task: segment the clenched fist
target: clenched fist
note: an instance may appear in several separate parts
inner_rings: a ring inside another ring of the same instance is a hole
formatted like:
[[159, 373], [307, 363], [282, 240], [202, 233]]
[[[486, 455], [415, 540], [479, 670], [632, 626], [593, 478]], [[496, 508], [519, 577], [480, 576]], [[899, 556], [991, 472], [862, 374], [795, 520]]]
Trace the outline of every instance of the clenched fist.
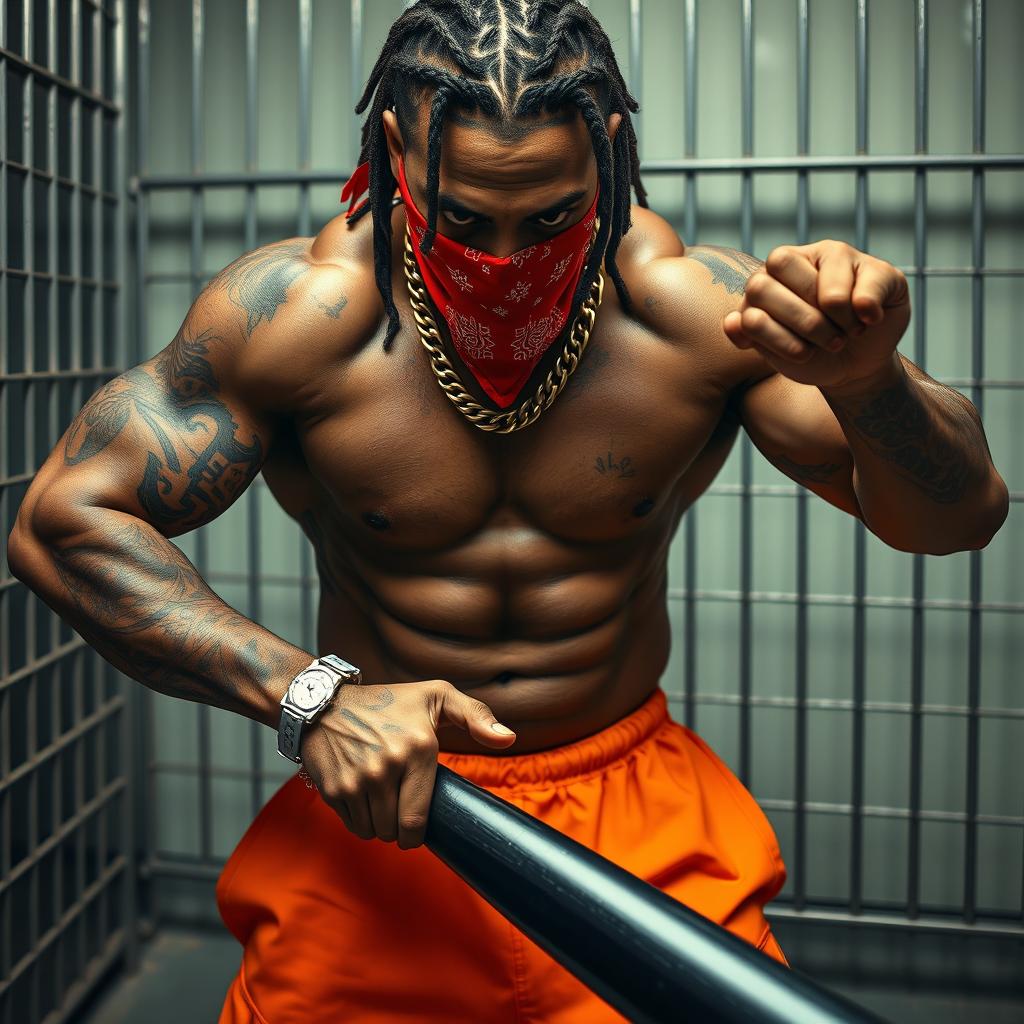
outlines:
[[304, 730], [300, 746], [304, 767], [323, 798], [352, 833], [363, 839], [378, 838], [407, 850], [423, 843], [434, 785], [439, 747], [436, 732], [442, 719], [460, 726], [482, 745], [505, 749], [515, 741], [515, 733], [498, 723], [488, 707], [442, 680], [379, 685], [341, 686], [334, 700], [312, 726]]
[[896, 347], [910, 320], [909, 292], [905, 275], [895, 267], [839, 241], [826, 240], [807, 245], [778, 247], [768, 255], [764, 268], [749, 277], [740, 307], [723, 318], [723, 330], [738, 348], [756, 348], [777, 372], [797, 381], [826, 388], [854, 384], [883, 372], [896, 356]]

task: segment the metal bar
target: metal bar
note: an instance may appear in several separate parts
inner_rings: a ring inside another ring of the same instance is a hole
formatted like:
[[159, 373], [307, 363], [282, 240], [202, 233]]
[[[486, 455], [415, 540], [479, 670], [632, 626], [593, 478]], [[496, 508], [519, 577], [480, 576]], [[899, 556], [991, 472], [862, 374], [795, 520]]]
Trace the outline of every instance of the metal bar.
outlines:
[[[908, 837], [907, 888], [907, 914], [915, 919], [920, 914], [921, 837], [920, 817], [923, 781], [923, 716], [920, 709], [924, 699], [924, 557], [915, 553], [912, 568], [913, 612], [911, 630], [911, 706], [908, 801], [910, 806]], [[928, 0], [915, 0], [915, 154], [926, 153], [928, 144]], [[918, 268], [924, 267], [927, 259], [927, 176], [921, 168], [915, 170], [914, 191], [914, 261]], [[913, 275], [914, 299], [914, 361], [920, 366], [926, 366], [926, 277], [922, 272]]]
[[[350, 0], [350, 85], [353, 108], [361, 94], [363, 86], [363, 78], [362, 55], [364, 38], [363, 7], [362, 0]], [[353, 168], [359, 163], [361, 128], [356, 118], [352, 117], [349, 121], [350, 164]], [[347, 180], [348, 175], [329, 178], [332, 183]]]
[[[311, 89], [312, 67], [312, 0], [299, 0], [298, 14], [299, 18], [298, 33], [299, 56], [298, 103], [298, 144], [299, 170], [309, 172], [311, 161]], [[311, 234], [310, 187], [308, 182], [301, 182], [299, 195], [298, 228], [299, 235], [304, 237]]]
[[[8, 63], [18, 67], [31, 76], [63, 89], [76, 98], [98, 108], [106, 109], [113, 113], [118, 113], [114, 105], [95, 92], [90, 91], [62, 77], [19, 54], [0, 45], [0, 55]], [[27, 22], [25, 32], [29, 31]]]
[[[246, 0], [246, 90], [245, 127], [246, 171], [256, 171], [258, 160], [258, 68], [259, 0]], [[248, 518], [248, 546], [247, 589], [249, 618], [258, 622], [261, 615], [261, 592], [260, 505], [261, 491], [250, 488], [246, 498]], [[249, 756], [252, 770], [251, 786], [251, 811], [254, 818], [263, 804], [263, 785], [257, 771], [261, 763], [262, 737], [260, 724], [252, 720], [249, 724]], [[250, 251], [257, 247], [257, 205], [256, 186], [250, 183], [245, 192], [245, 250]], [[300, 66], [304, 57], [300, 31]], [[299, 134], [301, 139], [304, 131], [300, 114]], [[300, 93], [303, 74], [300, 69]], [[301, 0], [308, 10], [308, 0]]]
[[[931, 599], [923, 601], [923, 607], [947, 610], [960, 610], [969, 611], [976, 606], [981, 610], [988, 611], [1020, 613], [1022, 609], [1021, 602], [1004, 602], [945, 599]], [[691, 591], [681, 588], [668, 588], [669, 599], [684, 598], [691, 594], [699, 600], [709, 600], [737, 602], [744, 598], [742, 591], [696, 589]], [[914, 603], [913, 597], [893, 597], [865, 596], [862, 601], [866, 607], [913, 609]], [[808, 594], [804, 598], [809, 604], [845, 607], [853, 606], [857, 601], [856, 595], [830, 595]], [[798, 593], [750, 591], [749, 599], [756, 602], [775, 603], [796, 603], [800, 597]], [[736, 494], [738, 485], [732, 485]]]
[[[866, 623], [866, 526], [859, 518], [854, 525], [854, 620], [852, 682], [854, 701], [852, 728], [851, 802], [853, 809], [850, 825], [850, 881], [849, 908], [852, 915], [861, 912], [863, 875], [863, 825], [862, 814], [864, 778], [864, 726]], [[856, 0], [855, 60], [856, 69], [856, 150], [858, 154], [866, 154], [868, 147], [868, 101], [867, 0]], [[866, 251], [868, 244], [868, 183], [866, 171], [861, 167], [856, 175], [855, 212], [855, 245], [862, 251]]]
[[[923, 154], [919, 156], [882, 154], [839, 156], [701, 158], [688, 156], [681, 159], [647, 160], [641, 163], [641, 172], [646, 175], [683, 174], [695, 185], [695, 174], [794, 173], [803, 170], [819, 172], [894, 171], [913, 171], [919, 167], [929, 170], [972, 170], [979, 168], [998, 170], [1015, 170], [1024, 168], [1024, 155], [986, 153], [954, 155]], [[346, 179], [352, 172], [347, 169], [310, 170], [306, 171], [208, 172], [198, 176], [192, 173], [137, 175], [129, 181], [129, 192], [178, 189], [189, 190], [199, 186], [206, 188], [231, 188], [254, 184], [267, 187], [296, 185], [305, 182], [311, 184], [335, 184]]]
[[[148, 168], [151, 25], [150, 0], [138, 0], [137, 7], [134, 171], [139, 175], [146, 175]], [[136, 291], [133, 311], [133, 333], [129, 342], [131, 361], [136, 364], [142, 361], [143, 353], [148, 353], [147, 277], [148, 249], [149, 195], [138, 191], [135, 209], [135, 279]], [[146, 772], [137, 788], [135, 806], [142, 855], [138, 864], [139, 872], [156, 847], [159, 806], [154, 779], [150, 772]], [[136, 689], [136, 706], [130, 727], [135, 729], [138, 739], [135, 764], [146, 766], [153, 752], [152, 729], [154, 695], [146, 686]], [[155, 917], [160, 914], [156, 886], [148, 886], [146, 890], [146, 910]]]
[[[124, 859], [119, 857], [102, 870], [97, 879], [82, 890], [80, 897], [40, 939], [37, 952], [42, 953], [54, 942], [71, 930], [72, 925], [77, 925], [79, 932], [84, 932], [85, 909], [109, 884], [118, 873], [124, 870]], [[35, 960], [31, 954], [26, 954], [0, 982], [0, 999], [15, 984], [23, 973], [35, 965]], [[87, 968], [76, 978], [95, 977], [95, 972]]]
[[[642, 96], [643, 92], [642, 31], [642, 0], [629, 0], [629, 90], [642, 110], [643, 103]], [[640, 140], [639, 127], [642, 115], [636, 114], [633, 119], [638, 131], [638, 147]]]
[[[310, 132], [312, 59], [312, 13], [311, 0], [299, 0], [299, 167], [305, 172], [310, 171], [311, 157], [311, 136]], [[299, 578], [298, 582], [300, 607], [302, 644], [307, 651], [314, 652], [316, 644], [311, 590], [312, 562], [309, 544], [300, 529], [298, 536]], [[305, 237], [311, 234], [310, 183], [305, 181], [300, 184], [300, 199], [298, 215], [298, 235]]]
[[[966, 814], [964, 869], [964, 919], [970, 925], [976, 916], [977, 858], [977, 827], [979, 775], [979, 716], [981, 673], [981, 637], [982, 561], [980, 550], [971, 550], [969, 560], [969, 594], [970, 602], [968, 644], [968, 702], [971, 712], [967, 720], [966, 783]], [[974, 0], [972, 9], [973, 59], [972, 94], [972, 138], [974, 154], [982, 154], [985, 149], [985, 0]], [[984, 282], [979, 274], [972, 277], [971, 300], [971, 375], [976, 379], [983, 375], [984, 355]], [[972, 173], [972, 262], [976, 268], [984, 264], [985, 218], [985, 181], [983, 168], [978, 167]], [[982, 417], [984, 393], [974, 386], [970, 397]]]
[[[10, 791], [23, 778], [27, 777], [65, 752], [73, 747], [76, 742], [111, 718], [116, 716], [122, 705], [122, 698], [116, 697], [102, 705], [69, 728], [61, 732], [43, 749], [35, 753], [16, 768], [5, 772], [0, 779], [0, 793]], [[0, 877], [0, 892], [4, 883]]]
[[[203, 87], [202, 70], [204, 38], [204, 0], [192, 0], [191, 43], [191, 119], [190, 160], [192, 172], [196, 180], [191, 193], [190, 246], [190, 270], [193, 300], [202, 289], [201, 275], [203, 236], [203, 189], [200, 181], [203, 175], [202, 112]], [[212, 801], [210, 789], [211, 737], [210, 706], [199, 702], [196, 706], [198, 730], [198, 752], [200, 767], [198, 800], [199, 808], [199, 831], [200, 849], [205, 857], [212, 851]], [[206, 529], [199, 529], [195, 534], [196, 554], [195, 565], [202, 576], [208, 569], [208, 537]]]
[[[919, 156], [896, 154], [873, 154], [834, 156], [724, 158], [708, 158], [647, 160], [640, 167], [645, 174], [708, 173], [741, 173], [745, 171], [764, 173], [790, 173], [803, 169], [815, 171], [855, 172], [860, 170], [877, 171], [911, 171], [920, 166], [930, 170], [1015, 169], [1024, 168], [1024, 154], [1003, 154], [986, 153], [954, 155], [924, 154]], [[336, 180], [336, 175], [331, 175], [331, 181]]]
[[[696, 0], [685, 0], [683, 33], [685, 88], [684, 121], [684, 154], [691, 159], [696, 155], [697, 78], [697, 48], [696, 43], [697, 19]], [[687, 727], [696, 729], [696, 705], [693, 699], [697, 689], [696, 666], [696, 652], [697, 634], [696, 621], [697, 605], [693, 597], [686, 597], [684, 607], [684, 663], [683, 668], [684, 722]], [[697, 534], [697, 508], [691, 504], [684, 516], [685, 570], [686, 590], [690, 595], [696, 590]], [[686, 244], [694, 244], [697, 231], [697, 207], [696, 174], [690, 171], [685, 178], [684, 203], [684, 239]]]
[[[850, 712], [855, 706], [852, 698], [810, 698], [805, 702], [808, 708], [825, 711]], [[873, 713], [912, 714], [915, 707], [909, 702], [864, 701], [864, 709]], [[923, 704], [921, 709], [924, 714], [941, 717], [966, 717], [972, 713], [967, 705]], [[737, 693], [697, 693], [694, 698], [697, 703], [708, 705], [727, 706], [737, 706], [743, 698]], [[752, 696], [751, 706], [781, 709], [792, 709], [797, 707], [797, 698], [793, 696]], [[996, 708], [979, 708], [977, 713], [980, 718], [989, 718], [995, 720], [1024, 720], [1024, 708]], [[679, 699], [670, 695], [669, 700]]]
[[[739, 687], [741, 695], [739, 722], [739, 747], [738, 776], [745, 786], [750, 787], [751, 735], [751, 716], [750, 712], [752, 643], [751, 632], [752, 606], [748, 598], [740, 602], [740, 636]], [[741, 147], [744, 158], [753, 156], [754, 127], [753, 122], [753, 23], [752, 0], [740, 0], [741, 22]], [[749, 434], [744, 430], [740, 444], [741, 474], [740, 518], [740, 586], [743, 593], [748, 594], [752, 587], [752, 547], [753, 513], [750, 489], [753, 475], [752, 444]], [[753, 252], [753, 181], [750, 172], [745, 172], [741, 179], [741, 249], [749, 254]]]
[[[794, 849], [792, 861], [792, 875], [795, 906], [801, 908], [805, 905], [807, 885], [807, 812], [808, 714], [807, 703], [809, 680], [807, 647], [809, 606], [807, 600], [809, 567], [807, 490], [798, 486], [796, 523], [797, 539], [795, 644], [796, 648], [795, 696], [796, 708], [794, 727], [795, 750], [793, 787], [794, 791]], [[805, 157], [809, 151], [810, 137], [809, 44], [809, 15], [808, 0], [797, 0], [797, 144], [799, 156]], [[809, 173], [804, 169], [797, 173], [797, 242], [804, 245], [809, 239]]]
[[[140, 695], [138, 684], [122, 674], [120, 681], [122, 706], [118, 713], [118, 736], [121, 758], [120, 770], [126, 786], [120, 800], [120, 852], [126, 865], [122, 877], [121, 917], [123, 925], [126, 970], [132, 974], [137, 970], [141, 958], [138, 922], [136, 831], [138, 827], [136, 806], [140, 760], [137, 755], [135, 724]], [[127, 147], [128, 133], [124, 112], [128, 89], [126, 36], [127, 32], [125, 0], [116, 0], [113, 85], [115, 101], [119, 109], [115, 125], [115, 179], [119, 196], [116, 209], [115, 240], [116, 247], [115, 270], [118, 280], [127, 281], [128, 225], [126, 203], [126, 191], [128, 158]], [[127, 326], [129, 322], [128, 291], [125, 287], [118, 293], [116, 308], [116, 350], [125, 363], [129, 363], [129, 344], [127, 338]]]
[[[35, 857], [39, 834], [39, 773], [30, 770], [27, 774], [27, 820], [21, 823], [26, 841], [26, 859], [29, 866], [26, 920], [21, 923], [28, 931], [28, 950], [20, 962], [28, 972], [28, 1014], [33, 1021], [39, 1017], [40, 981], [38, 950], [40, 907], [38, 870]], [[23, 310], [22, 365], [28, 369], [37, 366], [35, 348], [37, 279], [31, 275], [25, 281]], [[35, 467], [38, 448], [36, 405], [40, 402], [41, 383], [25, 382], [25, 415], [22, 439], [25, 467]], [[35, 242], [35, 206], [34, 181], [29, 177], [24, 183], [22, 218], [24, 263], [27, 268], [35, 269], [38, 259]], [[34, 114], [35, 74], [30, 68], [25, 78], [21, 114], [23, 156], [27, 164], [35, 164], [34, 131]], [[24, 720], [19, 725], [25, 729], [26, 754], [30, 762], [35, 756], [36, 711], [38, 699], [37, 675], [33, 673], [27, 678]], [[27, 661], [36, 654], [38, 598], [28, 594], [25, 621], [25, 652]], [[24, 53], [30, 56], [33, 52], [34, 23], [31, 0], [22, 0]]]
[[686, 558], [685, 569], [686, 595], [684, 599], [684, 701], [684, 722], [687, 727], [696, 730], [696, 706], [694, 698], [699, 684], [696, 675], [696, 640], [697, 636], [696, 621], [697, 603], [694, 595], [696, 591], [697, 527], [696, 517], [697, 511], [692, 504], [685, 514], [685, 542]]
[[969, 925], [953, 920], [908, 919], [894, 915], [864, 913], [853, 915], [839, 911], [832, 912], [825, 910], [799, 911], [782, 905], [776, 900], [765, 913], [769, 920], [796, 920], [826, 924], [854, 925], [895, 929], [915, 933], [938, 933], [1008, 939], [1020, 941], [1023, 930], [1009, 925], [987, 924]]
[[[684, 64], [685, 86], [684, 127], [684, 156], [692, 164], [698, 164], [696, 157], [697, 91], [697, 13], [696, 0], [685, 0], [684, 13]], [[697, 235], [697, 192], [696, 165], [686, 171], [685, 181], [684, 222], [684, 242], [689, 245], [695, 244]]]
[[[9, 262], [8, 217], [5, 210], [0, 219], [0, 328], [6, 333], [9, 325], [8, 296], [10, 278], [7, 272]], [[6, 877], [11, 869], [13, 854], [11, 793], [0, 793], [0, 878]], [[11, 899], [0, 898], [0, 978], [9, 976], [12, 964], [13, 911]], [[11, 716], [11, 697], [0, 689], [0, 777], [5, 777], [10, 773], [12, 729]], [[0, 50], [0, 147], [6, 151], [8, 137], [8, 79], [10, 74], [6, 54]], [[0, 629], [5, 637], [11, 635], [12, 600], [5, 589], [0, 591]], [[0, 683], [8, 677], [10, 670], [10, 643], [0, 643]], [[0, 443], [0, 478], [7, 478], [10, 471], [8, 445]], [[0, 425], [8, 422], [7, 407], [9, 388], [0, 383]], [[9, 1000], [0, 1000], [1, 1024], [13, 1024], [13, 1003]], [[0, 195], [9, 195], [10, 173], [6, 163], [0, 163]], [[8, 346], [0, 343], [0, 374], [4, 374], [9, 366]], [[0, 39], [7, 38], [6, 4], [0, 3]], [[8, 490], [0, 491], [0, 517], [7, 523]]]

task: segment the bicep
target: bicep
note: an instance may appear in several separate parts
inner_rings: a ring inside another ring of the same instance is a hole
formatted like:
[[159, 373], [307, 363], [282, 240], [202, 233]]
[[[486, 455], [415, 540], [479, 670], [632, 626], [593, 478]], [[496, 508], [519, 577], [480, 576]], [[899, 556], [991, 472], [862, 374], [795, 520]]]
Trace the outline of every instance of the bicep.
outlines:
[[853, 485], [853, 458], [845, 436], [836, 418], [818, 388], [793, 381], [776, 372], [744, 389], [735, 399], [738, 416], [754, 444], [775, 467], [795, 481], [839, 508], [859, 518], [863, 518]]
[[25, 500], [30, 510], [38, 502], [33, 519], [34, 532], [71, 529], [70, 521], [91, 507], [111, 508], [142, 518], [167, 536], [177, 536], [212, 520], [231, 505], [259, 472], [271, 440], [271, 421], [244, 399], [232, 385], [230, 367], [244, 341], [234, 331], [233, 320], [219, 315], [215, 301], [199, 298], [174, 339], [159, 355], [111, 380], [90, 397], [44, 465]]

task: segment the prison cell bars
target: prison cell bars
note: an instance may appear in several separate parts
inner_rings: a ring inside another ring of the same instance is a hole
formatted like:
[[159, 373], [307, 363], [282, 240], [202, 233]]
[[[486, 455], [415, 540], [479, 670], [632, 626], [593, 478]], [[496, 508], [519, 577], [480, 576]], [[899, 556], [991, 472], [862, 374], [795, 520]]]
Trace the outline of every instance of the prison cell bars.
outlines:
[[[977, 801], [979, 721], [984, 718], [1024, 719], [1024, 708], [983, 708], [980, 703], [980, 612], [1021, 613], [1024, 603], [981, 600], [980, 551], [970, 553], [971, 592], [967, 601], [925, 598], [922, 555], [913, 557], [913, 593], [909, 598], [868, 596], [865, 585], [865, 528], [856, 523], [854, 594], [809, 594], [807, 547], [807, 493], [799, 486], [753, 484], [750, 441], [743, 437], [740, 485], [713, 484], [708, 493], [739, 496], [742, 510], [741, 590], [702, 590], [696, 586], [698, 508], [685, 515], [686, 587], [669, 591], [670, 598], [684, 602], [683, 718], [692, 726], [698, 704], [739, 706], [740, 776], [749, 783], [751, 714], [756, 707], [788, 708], [794, 711], [796, 750], [793, 800], [761, 800], [764, 807], [794, 814], [794, 850], [788, 855], [793, 881], [792, 905], [775, 905], [774, 916], [1020, 936], [1020, 927], [995, 918], [978, 923], [975, 892], [977, 832], [979, 823], [1024, 828], [1024, 816], [980, 815]], [[989, 270], [983, 266], [984, 173], [987, 169], [1024, 169], [1022, 156], [984, 153], [984, 0], [974, 0], [974, 153], [934, 154], [927, 152], [928, 0], [915, 0], [915, 154], [874, 155], [867, 152], [867, 1], [854, 0], [857, 152], [851, 156], [809, 156], [809, 4], [797, 0], [797, 157], [753, 156], [753, 4], [739, 0], [741, 29], [742, 157], [702, 159], [696, 155], [697, 0], [683, 0], [683, 42], [685, 58], [684, 158], [643, 161], [644, 174], [683, 176], [686, 199], [684, 236], [691, 243], [698, 233], [697, 179], [701, 173], [741, 176], [740, 236], [748, 252], [752, 243], [754, 175], [768, 173], [797, 174], [797, 242], [809, 240], [809, 176], [814, 172], [852, 172], [855, 176], [855, 230], [858, 246], [867, 245], [868, 175], [875, 171], [913, 171], [915, 184], [914, 266], [906, 269], [915, 289], [914, 361], [924, 362], [924, 299], [927, 277], [969, 274], [972, 280], [972, 377], [944, 382], [969, 389], [977, 406], [986, 387], [1022, 387], [1024, 381], [988, 381], [983, 376], [982, 286], [986, 275], [1024, 275], [1021, 268]], [[141, 211], [151, 190], [186, 188], [194, 193], [190, 279], [203, 280], [196, 253], [202, 226], [196, 219], [196, 192], [209, 187], [246, 187], [248, 218], [252, 218], [257, 187], [297, 184], [300, 189], [300, 231], [309, 231], [308, 188], [317, 183], [341, 183], [346, 171], [310, 169], [307, 148], [296, 172], [259, 171], [249, 159], [244, 173], [204, 173], [200, 163], [189, 175], [140, 173], [134, 184]], [[973, 175], [971, 267], [926, 267], [926, 173], [936, 170], [967, 170]], [[968, 706], [923, 703], [923, 613], [929, 609], [964, 609], [971, 617]], [[965, 717], [968, 731], [968, 804], [965, 813], [921, 808], [922, 725], [925, 714]], [[908, 714], [911, 721], [911, 784], [908, 808], [874, 807], [864, 801], [864, 717], [867, 712]], [[912, 681], [910, 701], [871, 701], [865, 697], [865, 615], [869, 608], [909, 608], [912, 613]], [[752, 590], [750, 501], [761, 496], [796, 497], [797, 580], [794, 594]], [[866, 817], [907, 818], [909, 835], [906, 917], [866, 910], [863, 895], [863, 822]], [[920, 916], [921, 824], [928, 821], [965, 823], [965, 879], [962, 921]], [[853, 613], [855, 645], [854, 684], [851, 699], [809, 697], [806, 643], [810, 609], [824, 606], [849, 607]], [[766, 697], [751, 694], [751, 613], [755, 603], [795, 604], [797, 656], [795, 697]], [[808, 711], [848, 711], [854, 724], [850, 803], [843, 804], [807, 800]], [[696, 611], [701, 601], [736, 602], [740, 607], [741, 670], [737, 695], [701, 694], [696, 685]], [[814, 905], [807, 892], [807, 815], [839, 814], [851, 819], [850, 891], [845, 912]], [[299, 77], [301, 133], [307, 131], [311, 9], [300, 9]], [[642, 2], [628, 0], [630, 87], [640, 92]], [[362, 85], [363, 9], [360, 0], [350, 0], [351, 83], [355, 94]], [[247, 117], [255, 131], [253, 55], [258, 22], [258, 0], [247, 0]], [[149, 873], [214, 878], [215, 865], [183, 863], [162, 856], [150, 848]], [[139, 35], [139, 119], [148, 117], [142, 98], [148, 76], [148, 40]], [[259, 606], [257, 574], [213, 573], [214, 581], [248, 583], [251, 609]], [[309, 550], [303, 543], [300, 575], [264, 577], [264, 582], [310, 585]], [[140, 217], [139, 282], [174, 279], [174, 275], [145, 273], [145, 219]], [[202, 16], [193, 25], [193, 104], [197, 102], [199, 75], [195, 55], [202, 45]], [[253, 732], [252, 773], [259, 781], [273, 776], [259, 768], [258, 739]], [[191, 766], [149, 763], [147, 771], [195, 771]], [[220, 777], [247, 778], [245, 770], [217, 770]], [[304, 594], [304, 613], [312, 612], [310, 595]], [[357, 150], [355, 129], [350, 140], [353, 161]], [[260, 789], [258, 780], [253, 789], [254, 806]], [[247, 242], [254, 237], [247, 218]], [[140, 137], [148, 131], [140, 119]]]
[[[7, 342], [0, 348], [0, 421], [8, 439], [0, 452], [0, 517], [6, 532], [37, 465], [88, 394], [123, 367], [124, 46], [122, 1], [73, 0], [61, 11], [68, 14], [66, 50], [60, 48], [56, 0], [19, 0], [0, 7], [0, 190], [6, 206], [0, 229], [0, 322]], [[0, 580], [0, 893], [0, 1022], [63, 1020], [81, 1002], [98, 975], [123, 952], [134, 957], [134, 899], [133, 786], [122, 770], [129, 730], [124, 694], [117, 692], [115, 671], [11, 576]], [[59, 226], [65, 208], [70, 222], [69, 254], [63, 255]], [[20, 207], [18, 253], [12, 252], [10, 224]], [[91, 225], [88, 274], [83, 259], [84, 219]], [[118, 886], [119, 925], [107, 918]], [[91, 348], [87, 359], [82, 331], [88, 317]], [[24, 757], [11, 763], [17, 734]], [[11, 711], [21, 688], [20, 721]], [[20, 161], [6, 149], [15, 139]], [[21, 82], [20, 110], [13, 91]], [[116, 764], [108, 780], [108, 759]]]

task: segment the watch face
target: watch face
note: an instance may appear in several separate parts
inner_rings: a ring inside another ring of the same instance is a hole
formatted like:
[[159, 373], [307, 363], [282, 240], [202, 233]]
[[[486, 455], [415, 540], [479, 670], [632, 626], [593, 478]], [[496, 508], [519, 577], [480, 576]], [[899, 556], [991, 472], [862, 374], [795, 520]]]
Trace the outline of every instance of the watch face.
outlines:
[[311, 710], [315, 708], [325, 700], [329, 698], [334, 688], [333, 678], [326, 672], [318, 669], [306, 670], [289, 688], [289, 697], [298, 707], [304, 710]]

